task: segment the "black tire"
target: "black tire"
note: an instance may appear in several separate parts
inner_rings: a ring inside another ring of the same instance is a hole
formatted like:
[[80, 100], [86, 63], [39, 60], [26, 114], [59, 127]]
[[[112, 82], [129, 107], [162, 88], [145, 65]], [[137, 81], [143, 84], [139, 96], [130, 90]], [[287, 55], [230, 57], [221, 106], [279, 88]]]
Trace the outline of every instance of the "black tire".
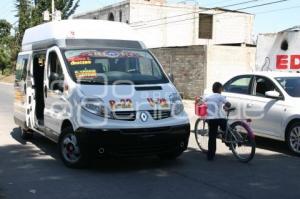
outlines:
[[163, 160], [174, 160], [178, 158], [183, 152], [183, 150], [179, 150], [181, 151], [175, 151], [166, 153], [158, 154], [158, 157]]
[[299, 156], [300, 156], [300, 122], [296, 122], [290, 126], [287, 131], [286, 138], [286, 143], [290, 150], [295, 154]]
[[79, 169], [82, 168], [86, 168], [90, 163], [90, 159], [87, 152], [84, 148], [84, 147], [80, 146], [78, 142], [77, 137], [74, 132], [72, 127], [67, 127], [62, 130], [61, 138], [60, 136], [58, 147], [59, 145], [59, 153], [62, 160], [65, 165], [70, 168], [75, 168]]
[[199, 117], [196, 121], [194, 131], [196, 141], [198, 146], [202, 152], [207, 153], [208, 149], [208, 141], [209, 137], [208, 132], [208, 125], [207, 121], [200, 118]]
[[[229, 131], [228, 138], [230, 142], [229, 146], [232, 151], [232, 152], [236, 158], [240, 161], [244, 163], [246, 163], [252, 160], [255, 154], [256, 147], [254, 135], [248, 125], [243, 122], [239, 121], [232, 123], [230, 126], [232, 134]], [[245, 150], [242, 153], [241, 150]]]
[[20, 137], [24, 140], [29, 140], [33, 138], [33, 131], [29, 129], [20, 128], [21, 132]]

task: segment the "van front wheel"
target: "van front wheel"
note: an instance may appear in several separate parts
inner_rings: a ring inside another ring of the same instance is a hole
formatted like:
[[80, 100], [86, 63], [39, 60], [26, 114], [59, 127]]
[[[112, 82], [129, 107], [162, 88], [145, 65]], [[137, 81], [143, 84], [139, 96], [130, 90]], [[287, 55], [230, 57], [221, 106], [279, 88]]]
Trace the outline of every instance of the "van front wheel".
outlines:
[[64, 164], [68, 167], [73, 168], [83, 168], [87, 166], [89, 162], [88, 159], [87, 155], [84, 150], [80, 146], [78, 142], [77, 136], [75, 134], [71, 126], [66, 128], [62, 130], [62, 135], [59, 141], [59, 149], [60, 155]]

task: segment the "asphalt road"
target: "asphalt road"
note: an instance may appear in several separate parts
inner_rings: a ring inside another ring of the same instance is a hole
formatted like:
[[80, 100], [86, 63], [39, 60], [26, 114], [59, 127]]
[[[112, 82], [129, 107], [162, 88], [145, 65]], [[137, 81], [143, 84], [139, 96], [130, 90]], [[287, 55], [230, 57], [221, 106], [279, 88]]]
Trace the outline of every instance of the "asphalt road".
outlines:
[[[13, 120], [13, 91], [12, 86], [0, 84], [0, 198], [52, 198], [73, 198], [130, 199], [142, 199], [170, 198], [174, 199], [191, 198], [208, 198], [217, 199], [228, 198], [232, 199], [239, 198], [300, 198], [300, 171], [300, 158], [291, 155], [282, 143], [258, 138], [258, 148], [254, 160], [248, 164], [238, 163], [228, 149], [219, 143], [217, 158], [214, 162], [207, 162], [203, 154], [196, 147], [193, 134], [191, 136], [189, 150], [182, 155], [177, 161], [163, 162], [155, 158], [133, 159], [119, 159], [98, 161], [94, 162], [91, 168], [83, 170], [68, 169], [63, 165], [58, 156], [55, 144], [40, 136], [36, 135], [32, 141], [25, 142], [19, 137], [20, 132]], [[191, 107], [187, 107], [188, 111], [192, 113]], [[191, 118], [192, 122], [196, 118]]]

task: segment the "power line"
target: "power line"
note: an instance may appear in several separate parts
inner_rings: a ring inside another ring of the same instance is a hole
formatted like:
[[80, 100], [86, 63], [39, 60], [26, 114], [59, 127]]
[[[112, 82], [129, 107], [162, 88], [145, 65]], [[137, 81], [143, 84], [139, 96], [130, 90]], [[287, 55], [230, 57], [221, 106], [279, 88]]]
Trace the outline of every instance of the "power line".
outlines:
[[285, 2], [290, 0], [277, 0], [279, 1], [267, 2], [269, 3], [260, 4], [252, 6], [246, 7], [239, 9], [236, 10], [238, 11], [248, 9], [259, 7], [262, 7], [263, 6], [275, 4]]
[[[277, 0], [279, 1], [274, 1], [262, 4], [258, 4], [253, 6], [250, 6], [234, 10], [232, 11], [240, 11], [253, 8], [266, 6], [269, 5], [276, 4], [288, 1], [290, 0]], [[147, 28], [154, 27], [158, 26], [172, 23], [176, 23], [185, 21], [192, 20], [198, 18], [198, 16], [194, 17], [180, 20], [174, 21], [163, 23], [151, 25], [148, 26], [138, 27], [135, 29], [143, 29]], [[222, 14], [228, 12], [226, 11], [222, 11], [222, 12], [214, 14], [212, 15], [217, 15]], [[219, 9], [224, 9], [224, 7], [223, 7]], [[199, 12], [198, 12], [196, 13], [201, 13]], [[136, 27], [134, 26], [133, 26], [131, 27]]]
[[[192, 12], [176, 15], [172, 15], [174, 16], [160, 18], [146, 21], [136, 22], [137, 23], [145, 23], [149, 22], [158, 21], [160, 20], [172, 18], [184, 16], [186, 15], [197, 14], [200, 12], [198, 11], [194, 11]], [[223, 9], [226, 8], [238, 5], [249, 4], [249, 3], [259, 1], [257, 0], [249, 0], [247, 1], [238, 3], [227, 5], [222, 7]], [[209, 9], [205, 9], [205, 11], [209, 11], [215, 9], [213, 8], [207, 8]], [[134, 25], [131, 27], [144, 26], [142, 25]], [[284, 0], [286, 1], [288, 0]]]
[[208, 6], [214, 5], [211, 7], [213, 7], [217, 4], [225, 2], [223, 3], [227, 2], [231, 2], [236, 0], [220, 0], [222, 1], [215, 2], [212, 4], [205, 5]]
[[280, 9], [269, 10], [269, 11], [260, 12], [254, 13], [257, 15], [269, 13], [278, 12], [286, 10], [297, 9], [295, 8], [300, 8], [300, 4], [299, 6], [288, 7]]

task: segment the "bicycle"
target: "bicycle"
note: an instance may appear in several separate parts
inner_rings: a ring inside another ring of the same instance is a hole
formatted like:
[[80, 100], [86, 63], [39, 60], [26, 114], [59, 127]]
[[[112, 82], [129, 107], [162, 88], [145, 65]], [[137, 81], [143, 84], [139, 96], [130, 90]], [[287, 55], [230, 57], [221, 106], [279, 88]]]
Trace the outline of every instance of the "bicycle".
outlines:
[[[222, 142], [226, 144], [232, 152], [235, 157], [241, 162], [246, 163], [252, 160], [255, 154], [256, 147], [254, 134], [251, 129], [247, 123], [241, 120], [233, 122], [234, 123], [229, 124], [229, 117], [230, 113], [236, 110], [236, 108], [230, 108], [226, 111], [228, 116], [226, 117], [227, 123], [226, 132], [219, 131], [217, 137], [222, 140]], [[208, 123], [207, 119], [199, 117], [196, 121], [195, 126], [195, 135], [196, 141], [199, 147], [202, 152], [206, 153], [208, 149]], [[239, 150], [243, 149], [249, 149], [245, 152]], [[202, 123], [202, 127], [198, 126]]]

